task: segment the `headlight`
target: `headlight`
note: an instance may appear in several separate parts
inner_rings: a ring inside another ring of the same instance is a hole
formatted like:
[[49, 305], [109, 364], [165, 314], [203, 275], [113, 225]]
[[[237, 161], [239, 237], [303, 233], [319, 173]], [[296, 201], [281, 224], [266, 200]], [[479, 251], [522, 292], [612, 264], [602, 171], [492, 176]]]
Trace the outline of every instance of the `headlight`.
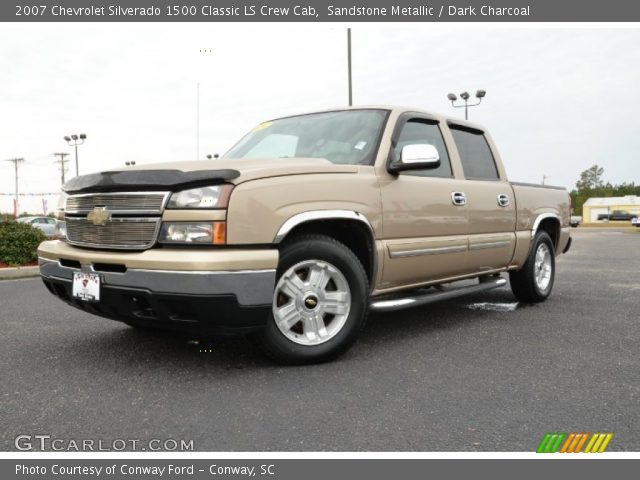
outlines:
[[162, 226], [159, 237], [159, 243], [195, 244], [200, 245], [224, 245], [226, 242], [226, 226], [225, 222], [199, 222], [195, 223], [179, 222], [164, 222]]
[[68, 194], [63, 191], [61, 191], [58, 198], [57, 207], [58, 210], [64, 210], [66, 205], [66, 201], [68, 197]]
[[57, 221], [56, 224], [55, 233], [56, 231], [56, 236], [62, 239], [66, 239], [66, 222], [62, 221]]
[[68, 196], [63, 190], [59, 195], [56, 209], [55, 214], [56, 219], [61, 220], [65, 219], [64, 218], [64, 212], [66, 207], [66, 203]]
[[226, 208], [231, 191], [233, 186], [229, 184], [190, 189], [178, 192], [172, 194], [167, 205], [168, 209], [183, 209], [198, 208], [203, 209]]

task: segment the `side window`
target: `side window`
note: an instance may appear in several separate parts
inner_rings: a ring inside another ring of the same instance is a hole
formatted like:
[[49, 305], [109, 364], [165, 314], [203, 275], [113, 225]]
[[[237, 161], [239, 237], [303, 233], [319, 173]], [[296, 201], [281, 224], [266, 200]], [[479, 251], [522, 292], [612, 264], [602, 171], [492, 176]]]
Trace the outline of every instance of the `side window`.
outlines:
[[494, 158], [489, 146], [482, 132], [475, 131], [457, 128], [452, 126], [451, 131], [458, 150], [463, 168], [465, 178], [469, 179], [492, 180], [499, 180], [499, 177]]
[[419, 119], [411, 119], [404, 124], [401, 131], [394, 149], [395, 158], [399, 159], [401, 154], [402, 148], [407, 145], [420, 144], [427, 144], [432, 145], [438, 150], [440, 158], [440, 166], [434, 169], [410, 171], [402, 173], [422, 176], [451, 178], [452, 174], [448, 153], [441, 133], [438, 125]]

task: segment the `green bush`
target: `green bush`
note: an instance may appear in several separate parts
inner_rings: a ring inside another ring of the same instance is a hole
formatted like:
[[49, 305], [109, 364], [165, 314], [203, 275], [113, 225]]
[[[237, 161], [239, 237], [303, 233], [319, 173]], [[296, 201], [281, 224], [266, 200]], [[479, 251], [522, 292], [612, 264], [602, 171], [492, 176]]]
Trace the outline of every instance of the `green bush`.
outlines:
[[46, 240], [44, 233], [40, 230], [30, 225], [16, 222], [0, 223], [0, 262], [12, 265], [20, 265], [32, 262], [37, 260], [37, 249], [40, 243]]

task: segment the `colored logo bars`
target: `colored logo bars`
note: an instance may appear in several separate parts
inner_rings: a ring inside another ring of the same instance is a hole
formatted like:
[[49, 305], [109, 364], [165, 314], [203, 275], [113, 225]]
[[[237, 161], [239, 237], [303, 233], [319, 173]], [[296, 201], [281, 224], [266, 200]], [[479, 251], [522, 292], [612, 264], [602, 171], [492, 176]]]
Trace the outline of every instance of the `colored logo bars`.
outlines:
[[578, 433], [547, 433], [540, 443], [536, 451], [538, 453], [603, 453], [613, 436], [612, 433]]

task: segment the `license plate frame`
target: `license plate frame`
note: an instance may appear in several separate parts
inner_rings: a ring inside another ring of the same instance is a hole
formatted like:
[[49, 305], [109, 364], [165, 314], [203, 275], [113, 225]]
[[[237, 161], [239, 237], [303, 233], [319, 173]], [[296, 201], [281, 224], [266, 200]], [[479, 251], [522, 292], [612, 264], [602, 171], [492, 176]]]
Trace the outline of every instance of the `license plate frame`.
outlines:
[[92, 301], [96, 302], [100, 302], [101, 280], [100, 275], [96, 273], [73, 272], [72, 297], [88, 302]]

